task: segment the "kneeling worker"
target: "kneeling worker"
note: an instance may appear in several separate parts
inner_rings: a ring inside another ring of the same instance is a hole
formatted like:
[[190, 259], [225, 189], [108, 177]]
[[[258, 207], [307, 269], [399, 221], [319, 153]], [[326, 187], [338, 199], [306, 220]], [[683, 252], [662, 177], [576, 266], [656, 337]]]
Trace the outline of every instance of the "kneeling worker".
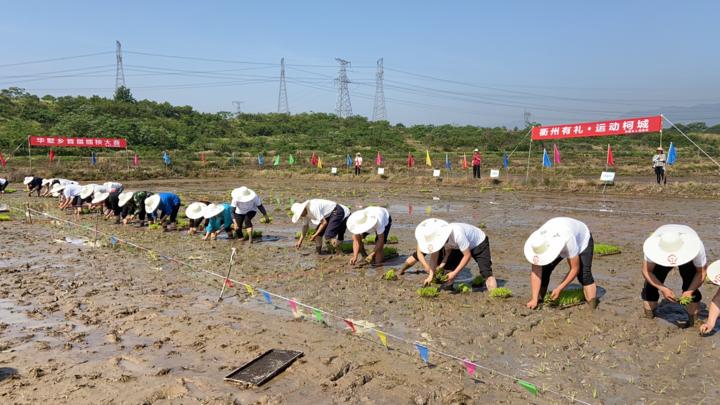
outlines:
[[387, 209], [382, 207], [370, 206], [355, 212], [348, 217], [347, 224], [347, 229], [353, 234], [352, 238], [353, 242], [353, 255], [349, 263], [355, 265], [360, 254], [367, 256], [363, 240], [371, 231], [376, 235], [374, 252], [372, 254], [375, 266], [379, 266], [383, 263], [384, 247], [392, 225], [392, 218]]
[[349, 208], [332, 201], [321, 199], [313, 199], [300, 203], [296, 203], [292, 205], [291, 210], [293, 214], [292, 219], [292, 223], [297, 223], [301, 217], [305, 219], [299, 240], [296, 244], [296, 248], [300, 248], [304, 240], [309, 227], [310, 222], [317, 226], [315, 233], [311, 236], [310, 240], [316, 242], [316, 251], [319, 255], [322, 250], [322, 238], [326, 238], [337, 252], [339, 249], [339, 245], [344, 238], [348, 218], [350, 214]]

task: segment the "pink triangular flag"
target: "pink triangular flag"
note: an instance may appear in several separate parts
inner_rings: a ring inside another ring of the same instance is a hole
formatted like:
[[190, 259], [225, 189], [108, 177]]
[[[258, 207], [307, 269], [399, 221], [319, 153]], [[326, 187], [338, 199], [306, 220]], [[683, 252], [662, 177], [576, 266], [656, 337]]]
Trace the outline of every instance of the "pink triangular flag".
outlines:
[[348, 327], [352, 330], [353, 333], [356, 333], [356, 330], [354, 324], [351, 320], [345, 319], [344, 320], [344, 321]]
[[292, 298], [289, 302], [289, 305], [293, 313], [297, 313], [298, 309], [298, 305], [296, 301], [293, 299]]
[[464, 358], [463, 363], [467, 371], [470, 376], [474, 377], [476, 369], [476, 365], [469, 360]]

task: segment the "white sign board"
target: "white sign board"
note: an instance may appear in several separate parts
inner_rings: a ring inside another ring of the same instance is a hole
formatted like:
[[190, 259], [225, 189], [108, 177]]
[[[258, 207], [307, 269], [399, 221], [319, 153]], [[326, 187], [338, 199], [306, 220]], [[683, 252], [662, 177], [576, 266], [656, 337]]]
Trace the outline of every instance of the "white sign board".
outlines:
[[385, 169], [383, 168], [377, 168], [377, 174], [380, 175], [384, 175], [385, 173]]
[[607, 172], [605, 171], [601, 173], [600, 181], [611, 183], [614, 182], [615, 174], [615, 172]]
[[490, 172], [490, 177], [494, 179], [499, 178], [499, 174], [500, 174], [499, 170], [495, 169], [491, 169]]
[[440, 177], [441, 171], [438, 169], [434, 169], [433, 172], [433, 177]]
[[331, 173], [333, 174], [337, 174], [338, 170], [337, 167], [332, 167], [331, 169]]

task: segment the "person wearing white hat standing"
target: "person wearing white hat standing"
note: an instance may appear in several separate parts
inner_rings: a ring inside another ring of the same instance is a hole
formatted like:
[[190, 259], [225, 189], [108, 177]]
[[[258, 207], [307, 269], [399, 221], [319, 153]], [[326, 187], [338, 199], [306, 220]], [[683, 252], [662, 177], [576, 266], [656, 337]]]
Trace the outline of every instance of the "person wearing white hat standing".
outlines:
[[524, 253], [527, 260], [532, 264], [531, 280], [531, 299], [527, 304], [528, 308], [535, 309], [543, 298], [549, 285], [550, 277], [556, 266], [565, 258], [571, 268], [562, 281], [551, 293], [551, 299], [556, 300], [575, 277], [582, 286], [586, 301], [590, 304], [590, 308], [594, 309], [598, 306], [597, 289], [592, 273], [592, 266], [594, 243], [592, 235], [586, 224], [573, 218], [563, 217], [557, 217], [549, 220], [529, 236], [524, 246]]
[[[448, 269], [446, 286], [451, 286], [457, 276], [472, 258], [476, 261], [480, 273], [485, 279], [486, 289], [491, 290], [497, 288], [497, 282], [493, 275], [489, 238], [481, 229], [465, 223], [449, 223], [443, 220], [435, 218], [430, 218], [423, 221], [416, 227], [415, 234], [418, 252], [417, 258], [429, 276], [424, 280], [424, 285], [429, 285], [432, 281], [437, 270]], [[462, 257], [457, 265], [450, 269], [447, 261], [453, 256], [457, 256], [461, 252]], [[425, 254], [430, 254], [430, 262], [425, 259]], [[444, 250], [443, 259], [440, 259], [440, 250]]]
[[144, 203], [145, 205], [146, 213], [155, 221], [161, 221], [164, 230], [168, 230], [168, 224], [174, 227], [176, 222], [178, 212], [181, 205], [181, 200], [176, 194], [167, 192], [163, 192], [154, 194], [146, 198]]
[[[198, 231], [206, 226], [208, 221], [204, 217], [205, 210], [207, 206], [211, 204], [209, 201], [197, 201], [188, 205], [185, 211], [185, 215], [189, 220], [188, 234], [191, 235]], [[205, 225], [202, 225], [204, 221]]]
[[350, 261], [350, 265], [355, 265], [360, 254], [367, 256], [363, 240], [372, 231], [376, 236], [374, 250], [369, 260], [374, 259], [374, 264], [378, 266], [382, 265], [384, 253], [383, 249], [388, 237], [392, 223], [392, 218], [387, 209], [375, 206], [370, 206], [353, 213], [347, 218], [347, 229], [352, 233], [353, 247], [353, 255]]
[[472, 158], [473, 178], [481, 178], [481, 167], [482, 157], [478, 149], [476, 148], [473, 152]]
[[259, 196], [252, 190], [244, 186], [232, 190], [231, 194], [232, 200], [231, 204], [234, 208], [233, 214], [233, 223], [235, 224], [236, 236], [242, 241], [242, 232], [243, 228], [247, 229], [250, 244], [253, 243], [252, 233], [253, 229], [252, 220], [259, 210], [264, 216], [266, 223], [270, 223], [270, 219], [265, 209]]
[[354, 172], [355, 176], [359, 176], [361, 173], [362, 168], [363, 160], [361, 153], [357, 152], [354, 161]]
[[652, 163], [653, 167], [656, 177], [657, 184], [662, 184], [660, 183], [666, 182], [665, 173], [665, 164], [667, 159], [662, 147], [657, 147], [657, 153], [653, 156]]
[[344, 234], [346, 230], [347, 220], [350, 214], [349, 208], [333, 201], [321, 199], [311, 199], [301, 203], [294, 203], [291, 208], [293, 214], [291, 222], [296, 223], [303, 217], [304, 221], [300, 238], [296, 244], [296, 249], [301, 247], [311, 223], [317, 227], [310, 240], [316, 242], [316, 251], [319, 255], [322, 250], [322, 239], [323, 237], [330, 242], [334, 250], [337, 251], [340, 243], [344, 238]]
[[[706, 334], [715, 329], [717, 320], [720, 315], [720, 287], [710, 303], [708, 317], [705, 323], [699, 327], [702, 334]], [[707, 278], [710, 283], [720, 286], [720, 261], [715, 261], [707, 267]]]
[[41, 192], [42, 186], [43, 178], [34, 176], [29, 176], [24, 178], [24, 182], [23, 182], [26, 187], [26, 191], [28, 192], [28, 196], [31, 196], [33, 192], [36, 192], [39, 198]]
[[669, 301], [676, 302], [676, 296], [664, 283], [668, 274], [674, 267], [678, 268], [682, 281], [682, 297], [691, 297], [692, 302], [686, 306], [689, 318], [687, 322], [679, 322], [678, 327], [692, 327], [697, 320], [699, 309], [699, 303], [702, 298], [699, 288], [702, 284], [707, 265], [707, 258], [704, 246], [696, 232], [687, 225], [668, 224], [660, 227], [645, 241], [643, 246], [644, 258], [642, 268], [642, 273], [645, 281], [641, 294], [645, 315], [649, 318], [654, 318], [660, 294]]
[[[204, 218], [208, 220], [207, 224], [205, 227], [205, 234], [202, 240], [207, 240], [209, 239], [216, 240], [218, 233], [224, 229], [229, 239], [233, 238], [232, 230], [233, 220], [232, 216], [233, 208], [229, 203], [222, 203], [220, 204], [209, 204], [204, 208], [203, 213]], [[243, 237], [241, 233], [239, 237]]]

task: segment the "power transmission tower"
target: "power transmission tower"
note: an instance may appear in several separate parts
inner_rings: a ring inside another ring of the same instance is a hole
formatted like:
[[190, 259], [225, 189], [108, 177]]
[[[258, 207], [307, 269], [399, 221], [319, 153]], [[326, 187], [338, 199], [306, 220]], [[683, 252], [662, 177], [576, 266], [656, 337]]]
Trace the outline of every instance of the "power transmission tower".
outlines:
[[281, 58], [280, 84], [278, 103], [278, 113], [285, 114], [289, 114], [289, 107], [287, 94], [285, 74], [285, 69], [284, 58]]
[[349, 80], [347, 76], [347, 67], [350, 66], [350, 62], [336, 57], [336, 60], [340, 65], [338, 77], [335, 82], [338, 87], [338, 97], [336, 105], [336, 113], [339, 117], [344, 118], [352, 116], [352, 110], [348, 86]]
[[387, 113], [385, 103], [383, 82], [384, 78], [383, 58], [379, 58], [377, 62], [376, 83], [376, 87], [374, 104], [373, 115], [373, 121], [383, 121], [387, 120]]
[[120, 87], [125, 87], [125, 81], [123, 65], [122, 56], [121, 43], [118, 41], [116, 41], [116, 87], [115, 85], [116, 91]]
[[525, 121], [526, 126], [530, 126], [531, 122], [530, 123], [531, 114], [529, 111], [525, 110], [524, 111], [524, 115], [523, 113], [524, 119], [524, 123]]
[[245, 103], [242, 101], [233, 101], [233, 106], [234, 104], [236, 108], [236, 112], [238, 116], [239, 115], [242, 113], [241, 108], [241, 104]]

